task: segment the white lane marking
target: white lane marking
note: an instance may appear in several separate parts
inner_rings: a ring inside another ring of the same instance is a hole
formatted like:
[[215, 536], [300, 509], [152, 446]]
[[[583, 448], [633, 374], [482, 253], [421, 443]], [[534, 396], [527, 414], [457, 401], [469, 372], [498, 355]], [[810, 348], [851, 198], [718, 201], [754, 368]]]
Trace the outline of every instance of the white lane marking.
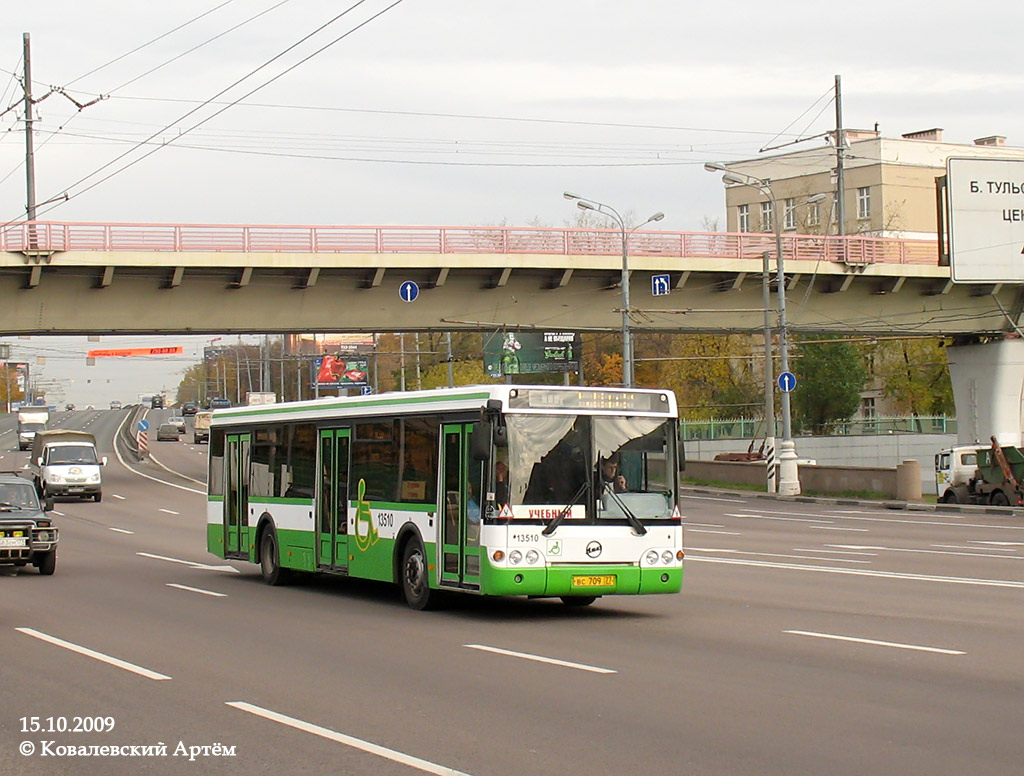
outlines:
[[29, 628], [17, 627], [16, 630], [24, 634], [97, 660], [153, 680], [169, 680], [171, 677], [84, 647], [66, 641]]
[[815, 566], [799, 564], [789, 564], [731, 558], [703, 557], [690, 554], [694, 551], [691, 549], [685, 558], [689, 561], [702, 561], [706, 562], [780, 569], [861, 576], [880, 578], [981, 586], [1024, 589], [1024, 582], [1006, 580], [939, 576], [905, 573]]
[[129, 530], [113, 527], [108, 527], [108, 530], [115, 532], [121, 533], [123, 534], [134, 535], [134, 532]]
[[685, 533], [703, 533], [724, 535], [739, 536], [743, 534], [736, 532], [722, 531], [692, 528], [686, 528]]
[[973, 543], [988, 545], [1003, 546], [1024, 547], [1024, 542], [989, 541], [987, 540], [968, 540]]
[[870, 529], [856, 528], [851, 528], [827, 526], [812, 525], [810, 529], [826, 530], [846, 532], [868, 532]]
[[[853, 563], [871, 563], [869, 561], [841, 558], [823, 558], [819, 557], [774, 553], [747, 551], [728, 549], [719, 549], [689, 548], [691, 551], [695, 549], [702, 552], [711, 552], [726, 553], [738, 555], [800, 559], [820, 561], [831, 561]], [[816, 552], [816, 550], [805, 550], [811, 552]]]
[[706, 528], [724, 528], [724, 524], [714, 524], [695, 522], [688, 521], [684, 521], [684, 527], [691, 526], [698, 526]]
[[986, 550], [990, 552], [1012, 553], [1017, 551], [1014, 547], [1000, 547], [990, 546], [981, 547], [974, 545], [959, 545], [937, 544], [929, 545], [934, 548], [947, 549], [980, 550]]
[[63, 517], [64, 515], [65, 517], [65, 513], [55, 510], [51, 510], [51, 514], [52, 514]]
[[700, 496], [680, 495], [680, 498], [686, 499], [716, 501], [734, 503], [747, 503], [747, 500], [743, 499], [737, 499], [716, 497], [704, 496]]
[[242, 701], [234, 701], [225, 703], [231, 707], [341, 744], [438, 776], [469, 776], [469, 774], [357, 738], [317, 725]]
[[207, 590], [174, 583], [166, 583], [166, 586], [187, 591], [193, 592], [215, 597], [227, 597], [227, 594]]
[[967, 557], [978, 557], [996, 559], [1024, 560], [1024, 556], [999, 556], [978, 552], [956, 552], [941, 550], [934, 550], [907, 548], [898, 548], [879, 546], [843, 545], [826, 545], [830, 547], [869, 550], [875, 550], [887, 552], [896, 552], [926, 554], [934, 554]]
[[871, 556], [877, 556], [878, 553], [847, 550], [834, 550], [824, 549], [802, 548], [794, 548], [794, 552], [811, 552], [835, 554]]
[[210, 565], [197, 562], [174, 558], [143, 552], [137, 552], [136, 555], [149, 558], [186, 565], [196, 569], [222, 571], [233, 573], [240, 573], [237, 568], [227, 565]]
[[[919, 520], [864, 516], [860, 517], [848, 515], [806, 513], [810, 516], [814, 516], [839, 520], [896, 523], [915, 526], [947, 526], [954, 525], [944, 520]], [[1024, 530], [1024, 525], [989, 524], [955, 523], [956, 528], [976, 528], [1014, 530], [1020, 531]], [[758, 510], [752, 514], [739, 515], [744, 517], [757, 516], [763, 516], [769, 514], [789, 515], [793, 512], [777, 512], [770, 510]], [[891, 510], [887, 512], [877, 514], [890, 514]]]
[[785, 630], [784, 633], [827, 639], [881, 646], [949, 655], [965, 655], [964, 651], [892, 642], [861, 638], [797, 630]]
[[121, 500], [126, 500], [126, 497], [123, 496], [118, 494], [111, 494], [113, 498], [115, 498]]
[[740, 513], [727, 513], [726, 516], [739, 518], [772, 520], [779, 521], [786, 521], [810, 523], [831, 522], [831, 521], [821, 519], [773, 516], [757, 513], [744, 514]]
[[475, 644], [464, 644], [463, 647], [508, 656], [516, 657], [528, 660], [602, 674], [614, 674], [618, 671], [593, 666], [530, 654]]
[[180, 515], [180, 513], [172, 510], [161, 508], [158, 511], [169, 514], [174, 515]]

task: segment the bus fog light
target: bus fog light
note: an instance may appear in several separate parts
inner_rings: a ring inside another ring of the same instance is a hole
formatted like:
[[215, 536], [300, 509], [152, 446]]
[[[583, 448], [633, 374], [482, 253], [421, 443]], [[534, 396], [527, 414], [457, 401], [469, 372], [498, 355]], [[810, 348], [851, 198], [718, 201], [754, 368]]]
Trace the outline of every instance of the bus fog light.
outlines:
[[493, 560], [497, 562], [501, 562], [505, 558], [505, 554], [503, 550], [495, 550], [492, 555]]
[[535, 564], [539, 559], [539, 553], [534, 549], [530, 549], [526, 554], [526, 560], [528, 564]]
[[659, 553], [655, 550], [648, 550], [645, 556], [645, 560], [648, 565], [653, 565], [657, 563], [659, 559]]
[[523, 577], [521, 574], [517, 574], [514, 578], [514, 582], [517, 584], [521, 584], [523, 581]]
[[522, 560], [522, 553], [518, 550], [512, 550], [509, 554], [509, 562], [512, 564], [519, 564]]
[[661, 556], [663, 563], [668, 564], [672, 562], [673, 558], [673, 553], [669, 550], [665, 550]]
[[669, 575], [663, 573], [661, 576], [661, 581], [666, 584], [669, 580]]

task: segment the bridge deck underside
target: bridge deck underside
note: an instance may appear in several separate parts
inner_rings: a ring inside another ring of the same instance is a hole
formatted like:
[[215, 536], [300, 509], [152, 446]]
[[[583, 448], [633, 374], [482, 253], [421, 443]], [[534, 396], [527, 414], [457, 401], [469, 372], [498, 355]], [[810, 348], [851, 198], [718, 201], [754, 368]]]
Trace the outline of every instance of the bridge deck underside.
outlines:
[[[74, 253], [34, 258], [8, 252], [0, 269], [0, 330], [10, 333], [181, 332], [425, 331], [515, 327], [575, 330], [614, 330], [621, 327], [621, 258], [613, 256], [572, 257], [381, 255], [313, 255]], [[951, 284], [948, 268], [923, 265], [873, 265], [853, 268], [829, 262], [798, 261], [787, 264], [787, 314], [793, 331], [895, 334], [971, 334], [1010, 331], [1020, 318], [1022, 302], [1018, 287]], [[744, 332], [764, 329], [760, 260], [641, 259], [631, 262], [631, 317], [636, 330], [679, 332]], [[652, 297], [652, 275], [669, 274], [671, 294]], [[397, 291], [405, 281], [415, 281], [421, 290], [415, 302], [403, 302]]]

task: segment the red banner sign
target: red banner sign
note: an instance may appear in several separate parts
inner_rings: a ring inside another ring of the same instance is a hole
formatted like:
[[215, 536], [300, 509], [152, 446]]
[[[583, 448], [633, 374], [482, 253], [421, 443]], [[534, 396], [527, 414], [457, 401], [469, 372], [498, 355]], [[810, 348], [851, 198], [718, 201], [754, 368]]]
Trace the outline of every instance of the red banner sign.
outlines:
[[99, 350], [91, 350], [87, 352], [87, 358], [110, 357], [152, 356], [161, 355], [174, 355], [183, 353], [183, 347], [178, 346], [176, 347], [138, 348], [121, 349]]

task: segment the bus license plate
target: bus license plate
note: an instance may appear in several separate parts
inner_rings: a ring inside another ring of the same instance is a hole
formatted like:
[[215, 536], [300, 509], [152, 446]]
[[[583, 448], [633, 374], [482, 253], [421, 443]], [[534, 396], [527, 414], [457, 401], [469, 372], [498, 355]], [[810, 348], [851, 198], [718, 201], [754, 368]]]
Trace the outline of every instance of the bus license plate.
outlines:
[[7, 548], [23, 548], [27, 547], [27, 539], [24, 537], [0, 537], [0, 547]]
[[616, 585], [616, 575], [589, 575], [587, 576], [573, 576], [571, 581], [573, 587], [608, 587]]

